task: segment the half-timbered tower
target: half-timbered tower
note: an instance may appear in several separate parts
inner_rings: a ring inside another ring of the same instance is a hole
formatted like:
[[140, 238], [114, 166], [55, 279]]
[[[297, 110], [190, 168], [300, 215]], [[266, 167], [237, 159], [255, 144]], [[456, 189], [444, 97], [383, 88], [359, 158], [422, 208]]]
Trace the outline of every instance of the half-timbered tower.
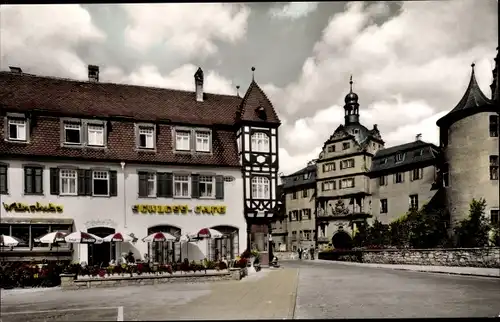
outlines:
[[[271, 229], [271, 219], [277, 210], [278, 202], [277, 196], [278, 176], [278, 129], [280, 121], [270, 101], [256, 82], [253, 79], [236, 114], [237, 137], [240, 162], [242, 167], [244, 183], [244, 213], [247, 221], [248, 247], [256, 249], [264, 253], [268, 252]], [[268, 256], [262, 256], [263, 261], [266, 261]]]

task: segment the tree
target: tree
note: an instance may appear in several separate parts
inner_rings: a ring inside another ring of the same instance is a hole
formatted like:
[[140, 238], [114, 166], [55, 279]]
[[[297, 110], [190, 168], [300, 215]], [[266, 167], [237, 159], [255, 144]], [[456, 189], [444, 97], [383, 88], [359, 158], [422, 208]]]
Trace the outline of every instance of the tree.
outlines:
[[447, 246], [448, 242], [447, 224], [448, 214], [445, 208], [435, 208], [425, 205], [419, 210], [415, 210], [411, 211], [408, 217], [410, 223], [409, 232], [409, 243], [412, 248], [431, 248]]
[[485, 216], [486, 201], [482, 198], [478, 200], [474, 199], [470, 202], [469, 217], [460, 221], [454, 230], [456, 239], [456, 246], [459, 247], [469, 248], [478, 247], [483, 247], [488, 244], [488, 242], [490, 226]]
[[354, 247], [363, 247], [367, 245], [367, 225], [366, 221], [362, 223], [357, 223], [356, 228], [357, 226], [356, 231], [353, 238], [353, 243]]
[[389, 243], [393, 246], [400, 248], [404, 248], [409, 247], [409, 233], [410, 229], [409, 220], [407, 214], [406, 214], [395, 220], [389, 224]]
[[369, 245], [382, 246], [386, 246], [390, 244], [389, 235], [389, 227], [386, 225], [382, 224], [382, 222], [377, 219], [376, 217], [371, 227], [368, 228], [368, 236], [367, 241]]

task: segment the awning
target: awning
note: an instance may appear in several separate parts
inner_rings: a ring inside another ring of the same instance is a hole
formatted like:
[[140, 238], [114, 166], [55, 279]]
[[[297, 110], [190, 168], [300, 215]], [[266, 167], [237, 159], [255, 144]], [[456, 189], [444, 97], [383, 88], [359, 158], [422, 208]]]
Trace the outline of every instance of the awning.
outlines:
[[72, 225], [74, 221], [73, 219], [57, 218], [17, 218], [4, 217], [0, 218], [0, 224], [53, 224], [68, 225]]

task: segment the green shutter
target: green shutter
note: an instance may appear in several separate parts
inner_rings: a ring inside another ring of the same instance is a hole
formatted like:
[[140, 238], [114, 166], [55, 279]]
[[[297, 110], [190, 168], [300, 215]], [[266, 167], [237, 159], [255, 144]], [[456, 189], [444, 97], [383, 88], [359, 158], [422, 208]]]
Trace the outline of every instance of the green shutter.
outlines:
[[91, 196], [92, 194], [93, 189], [92, 188], [92, 170], [85, 170], [85, 189], [86, 195]]
[[[141, 197], [146, 197], [148, 196], [147, 189], [147, 173], [145, 172], [139, 172], [138, 175], [138, 196]], [[158, 196], [160, 196], [160, 189], [161, 183], [160, 185], [160, 180], [158, 180]]]
[[86, 195], [86, 190], [85, 171], [87, 170], [83, 169], [78, 169], [78, 195]]
[[7, 182], [7, 170], [8, 172], [7, 166], [2, 165], [1, 167], [0, 165], [0, 194], [6, 194], [8, 193]]
[[59, 182], [59, 169], [57, 168], [50, 168], [50, 194], [53, 195], [59, 195], [60, 191]]
[[192, 190], [191, 197], [194, 198], [199, 198], [200, 194], [199, 183], [199, 175], [197, 174], [192, 174], [191, 177], [191, 186]]
[[223, 176], [219, 175], [215, 177], [216, 181], [216, 199], [224, 199], [224, 181]]
[[33, 170], [34, 169], [26, 167], [28, 168], [24, 168], [24, 178], [25, 176], [24, 185], [24, 192], [27, 193], [32, 193], [34, 189], [33, 184], [34, 184], [33, 175]]
[[110, 179], [110, 186], [109, 184], [110, 189], [109, 194], [110, 192], [110, 196], [117, 196], [117, 171], [113, 170], [111, 171], [109, 171]]
[[173, 196], [173, 174], [171, 173], [166, 173], [166, 178], [165, 193], [165, 197], [168, 198], [172, 198]]

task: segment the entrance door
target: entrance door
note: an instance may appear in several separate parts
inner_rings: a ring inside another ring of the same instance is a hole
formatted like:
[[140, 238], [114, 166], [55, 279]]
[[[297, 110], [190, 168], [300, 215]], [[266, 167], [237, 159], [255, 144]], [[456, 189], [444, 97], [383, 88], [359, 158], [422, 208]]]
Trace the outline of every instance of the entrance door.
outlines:
[[[101, 267], [108, 267], [109, 263], [115, 256], [116, 247], [116, 243], [107, 243], [106, 242], [99, 244], [89, 244], [88, 249], [89, 265], [97, 265]], [[115, 229], [104, 227], [95, 227], [87, 230], [88, 232], [93, 234], [99, 237], [103, 238], [111, 234], [115, 233]]]

